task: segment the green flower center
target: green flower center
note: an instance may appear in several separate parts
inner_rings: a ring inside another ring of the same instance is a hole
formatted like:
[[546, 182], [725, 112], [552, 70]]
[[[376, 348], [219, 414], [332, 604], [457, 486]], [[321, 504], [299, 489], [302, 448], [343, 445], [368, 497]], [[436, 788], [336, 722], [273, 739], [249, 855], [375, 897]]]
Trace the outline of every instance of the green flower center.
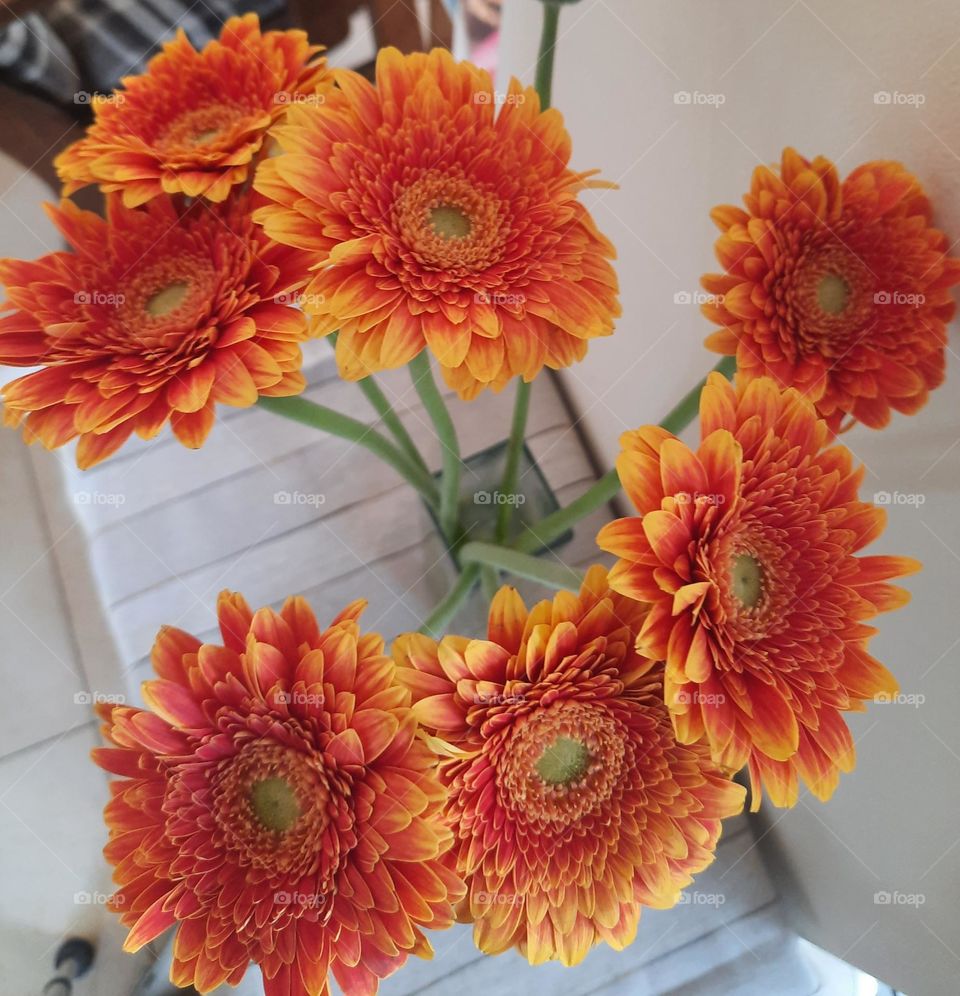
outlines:
[[272, 777], [254, 783], [250, 790], [250, 801], [255, 817], [266, 829], [280, 833], [286, 832], [295, 824], [300, 814], [300, 805], [295, 793], [289, 783], [285, 779]]
[[551, 746], [545, 749], [536, 766], [540, 778], [548, 785], [566, 786], [581, 779], [587, 772], [591, 758], [588, 749], [581, 742], [565, 736], [559, 736]]
[[732, 587], [734, 595], [743, 606], [752, 607], [756, 605], [763, 593], [763, 570], [759, 562], [751, 556], [742, 553], [734, 559], [730, 573]]
[[194, 145], [200, 145], [208, 143], [218, 136], [219, 132], [219, 128], [209, 128], [195, 134], [192, 140]]
[[151, 317], [166, 317], [182, 305], [189, 290], [189, 285], [185, 282], [177, 281], [155, 293], [146, 301], [145, 308]]
[[435, 233], [439, 236], [446, 239], [464, 238], [469, 235], [472, 229], [472, 223], [468, 216], [459, 207], [448, 204], [440, 204], [430, 209], [430, 223]]
[[850, 294], [850, 287], [846, 280], [837, 274], [827, 273], [820, 280], [817, 286], [817, 301], [822, 311], [831, 315], [838, 315], [844, 311], [848, 303]]

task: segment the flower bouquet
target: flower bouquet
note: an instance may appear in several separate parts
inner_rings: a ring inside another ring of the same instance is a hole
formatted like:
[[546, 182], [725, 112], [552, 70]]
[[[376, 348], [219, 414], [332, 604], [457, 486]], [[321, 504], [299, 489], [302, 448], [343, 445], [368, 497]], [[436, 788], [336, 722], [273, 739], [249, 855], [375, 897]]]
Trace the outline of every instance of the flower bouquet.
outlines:
[[[841, 180], [832, 162], [786, 150], [777, 168], [757, 167], [742, 207], [715, 208], [721, 273], [703, 277], [717, 366], [659, 423], [624, 433], [618, 465], [567, 506], [519, 524], [515, 501], [496, 505], [488, 534], [478, 539], [461, 515], [461, 446], [432, 367], [463, 402], [517, 383], [499, 493], [517, 494], [531, 389], [539, 374], [582, 360], [592, 339], [610, 335], [620, 311], [613, 250], [578, 197], [604, 181], [571, 168], [571, 140], [550, 100], [560, 0], [546, 1], [535, 84], [497, 93], [488, 74], [439, 50], [420, 55], [381, 50], [374, 82], [329, 66], [301, 31], [262, 33], [253, 14], [227, 21], [219, 40], [196, 52], [182, 34], [116, 93], [94, 101], [94, 124], [56, 161], [66, 198], [49, 212], [70, 248], [34, 260], [0, 262], [7, 303], [0, 324], [0, 364], [36, 368], [3, 387], [4, 420], [50, 449], [74, 442], [81, 469], [109, 458], [134, 434], [149, 440], [169, 426], [180, 443], [198, 449], [215, 428], [217, 406], [254, 406], [362, 445], [420, 492], [457, 566], [458, 580], [417, 631], [385, 641], [362, 627], [359, 600], [324, 627], [301, 597], [253, 611], [239, 594], [224, 592], [217, 603], [222, 643], [205, 643], [171, 626], [159, 630], [142, 708], [100, 704], [106, 742], [94, 760], [116, 778], [105, 814], [117, 891], [112, 899], [133, 952], [174, 927], [172, 982], [207, 992], [259, 965], [267, 996], [328, 993], [331, 976], [348, 996], [370, 994], [411, 955], [430, 957], [429, 931], [469, 921], [479, 950], [575, 965], [599, 942], [620, 950], [634, 940], [643, 907], [668, 908], [714, 856], [723, 820], [742, 811], [749, 786], [751, 808], [795, 805], [800, 783], [826, 801], [855, 761], [844, 713], [897, 690], [896, 678], [868, 652], [873, 617], [908, 600], [891, 581], [920, 567], [907, 557], [861, 554], [883, 529], [885, 513], [857, 496], [863, 473], [839, 438], [855, 421], [880, 430], [895, 412], [913, 414], [943, 379], [945, 332], [960, 271], [917, 180], [896, 162], [867, 162]], [[378, 417], [371, 425], [303, 398], [302, 343], [313, 336], [333, 343], [340, 376], [359, 385]], [[605, 525], [596, 541], [616, 562], [579, 574], [537, 554], [624, 489], [634, 513]], [[442, 472], [434, 476], [375, 377], [405, 365], [442, 446]], [[449, 623], [477, 587], [489, 608], [486, 632], [450, 634]], [[561, 590], [529, 607], [507, 580], [514, 574]], [[88, 184], [104, 191], [105, 216], [81, 210], [67, 198]], [[699, 416], [699, 443], [677, 438]]]

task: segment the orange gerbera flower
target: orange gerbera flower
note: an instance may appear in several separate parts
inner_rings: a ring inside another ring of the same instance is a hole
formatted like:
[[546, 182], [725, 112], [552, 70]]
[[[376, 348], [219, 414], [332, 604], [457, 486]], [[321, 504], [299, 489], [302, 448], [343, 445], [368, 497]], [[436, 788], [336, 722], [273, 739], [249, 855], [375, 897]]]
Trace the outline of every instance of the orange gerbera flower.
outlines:
[[943, 379], [946, 325], [956, 310], [949, 289], [960, 280], [960, 261], [947, 257], [948, 239], [930, 224], [931, 208], [917, 179], [896, 162], [876, 161], [859, 166], [841, 183], [833, 163], [819, 156], [812, 163], [786, 148], [779, 174], [763, 166], [755, 169], [745, 211], [733, 206], [716, 207], [711, 216], [723, 234], [716, 244], [717, 257], [727, 273], [704, 276], [702, 285], [717, 298], [702, 307], [705, 315], [725, 328], [706, 339], [708, 348], [737, 358], [738, 368], [745, 377], [771, 376], [782, 386], [795, 386], [809, 397], [835, 431], [848, 415], [875, 429], [888, 424], [891, 408], [912, 415]]
[[551, 958], [575, 965], [601, 940], [620, 950], [634, 940], [642, 907], [670, 907], [694, 874], [712, 862], [723, 819], [741, 811], [745, 792], [713, 766], [706, 745], [677, 743], [663, 699], [663, 666], [638, 655], [633, 646], [647, 609], [610, 591], [603, 567], [591, 568], [578, 596], [566, 592], [527, 611], [515, 589], [503, 587], [490, 606], [488, 641], [447, 636], [439, 645], [420, 634], [401, 637], [394, 646], [399, 678], [411, 688], [418, 718], [451, 745], [453, 756], [441, 762], [440, 775], [450, 791], [445, 813], [455, 832], [457, 869], [469, 884], [465, 914], [475, 922], [474, 939], [482, 951], [494, 955], [516, 946], [534, 965]]
[[406, 56], [387, 48], [378, 54], [375, 87], [353, 72], [336, 72], [339, 89], [320, 106], [294, 107], [275, 134], [285, 154], [262, 163], [254, 185], [275, 203], [256, 214], [273, 239], [311, 251], [318, 271], [303, 300], [319, 335], [340, 329], [337, 352], [341, 375], [356, 380], [380, 369], [402, 366], [428, 346], [461, 396], [470, 398], [487, 385], [499, 390], [515, 374], [530, 382], [543, 367], [564, 368], [585, 355], [588, 339], [609, 334], [619, 310], [616, 276], [608, 261], [615, 253], [576, 198], [579, 192], [598, 183], [569, 168], [570, 140], [557, 110], [541, 111], [537, 93], [513, 80], [499, 110], [489, 74], [440, 50]]
[[598, 544], [621, 558], [609, 577], [614, 590], [653, 605], [638, 638], [639, 651], [666, 661], [665, 696], [680, 741], [695, 742], [706, 736], [717, 764], [734, 771], [749, 761], [754, 809], [759, 808], [761, 783], [777, 806], [792, 806], [798, 798], [798, 774], [817, 797], [826, 800], [835, 790], [840, 772], [854, 767], [854, 745], [841, 711], [862, 709], [864, 700], [898, 691], [895, 679], [865, 648], [874, 631], [865, 620], [906, 603], [909, 593], [885, 581], [920, 568], [911, 558], [855, 555], [884, 529], [885, 514], [856, 496], [863, 474], [843, 445], [825, 446], [833, 437], [808, 400], [792, 388], [782, 393], [769, 377], [740, 383], [736, 391], [720, 374], [712, 374], [700, 399], [702, 442], [695, 453], [660, 427], [650, 426], [624, 434], [617, 468], [623, 485], [642, 516], [614, 521], [600, 531]]
[[137, 206], [165, 192], [222, 201], [235, 185], [245, 181], [262, 148], [267, 131], [296, 100], [323, 99], [317, 95], [330, 78], [324, 60], [315, 58], [322, 47], [310, 46], [304, 31], [270, 31], [262, 35], [255, 13], [228, 19], [219, 38], [197, 52], [182, 31], [151, 60], [145, 75], [123, 79], [124, 90], [92, 104], [95, 120], [85, 136], [62, 152], [55, 162], [67, 194], [95, 182], [106, 192], [121, 191], [126, 205]]
[[78, 436], [77, 464], [87, 469], [116, 451], [134, 431], [144, 438], [154, 437], [169, 419], [176, 437], [187, 447], [200, 447], [213, 426], [215, 402], [238, 406], [253, 405], [259, 396], [291, 396], [304, 390], [299, 343], [306, 337], [306, 321], [297, 308], [273, 300], [306, 281], [304, 254], [270, 242], [251, 221], [247, 196], [211, 207], [198, 202], [179, 216], [170, 198], [157, 198], [144, 209], [128, 209], [112, 198], [106, 220], [67, 201], [48, 211], [74, 252], [54, 252], [35, 261], [0, 260], [0, 282], [6, 285], [8, 315], [0, 319], [0, 364], [44, 367], [4, 386], [5, 422], [16, 425], [25, 419], [25, 438], [53, 449]]
[[354, 602], [322, 632], [304, 600], [291, 597], [279, 613], [265, 608], [253, 615], [241, 596], [224, 592], [218, 604], [224, 646], [204, 644], [180, 630], [163, 628], [152, 653], [158, 679], [144, 684], [143, 694], [152, 712], [125, 706], [99, 706], [111, 747], [93, 751], [98, 765], [120, 777], [105, 812], [111, 838], [105, 849], [119, 887], [109, 905], [131, 929], [124, 950], [135, 951], [177, 923], [171, 982], [207, 993], [223, 983], [237, 985], [251, 960], [261, 966], [266, 996], [316, 996], [328, 993], [328, 971], [350, 996], [370, 994], [412, 954], [429, 958], [432, 950], [420, 927], [448, 928], [464, 886], [443, 860], [452, 835], [439, 819], [444, 793], [435, 771], [436, 759], [418, 733], [407, 690], [395, 681], [395, 668], [377, 634], [360, 634], [357, 621], [365, 603]]

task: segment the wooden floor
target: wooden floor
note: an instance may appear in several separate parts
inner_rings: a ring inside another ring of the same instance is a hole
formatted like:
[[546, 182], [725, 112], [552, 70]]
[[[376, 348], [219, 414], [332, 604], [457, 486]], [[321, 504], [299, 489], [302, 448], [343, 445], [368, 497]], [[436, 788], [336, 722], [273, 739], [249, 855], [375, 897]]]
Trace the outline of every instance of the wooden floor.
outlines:
[[[453, 581], [452, 567], [423, 506], [413, 491], [363, 449], [254, 409], [223, 412], [206, 447], [191, 453], [168, 438], [137, 444], [82, 476], [71, 466], [69, 455], [41, 454], [34, 460], [85, 675], [92, 690], [121, 692], [137, 702], [140, 681], [150, 676], [147, 656], [159, 625], [174, 624], [204, 637], [215, 638], [214, 604], [219, 589], [240, 590], [254, 606], [279, 603], [290, 593], [304, 594], [324, 621], [356, 597], [370, 600], [363, 624], [389, 638], [417, 626]], [[637, 941], [625, 953], [598, 947], [578, 968], [530, 967], [517, 956], [480, 957], [465, 926], [435, 936], [433, 962], [413, 961], [380, 990], [387, 996], [465, 996], [476, 992], [507, 996], [624, 996], [643, 993], [808, 995], [818, 988], [797, 955], [794, 936], [782, 923], [775, 894], [745, 817], [729, 823], [714, 865], [699, 878], [683, 906], [644, 913]], [[562, 504], [577, 496], [595, 477], [553, 381], [541, 377], [534, 388], [528, 435], [530, 448]], [[479, 452], [505, 438], [513, 399], [510, 391], [498, 397], [487, 393], [468, 406], [453, 403], [464, 455]], [[357, 387], [338, 380], [327, 355], [320, 352], [307, 397], [365, 419], [372, 417]], [[381, 382], [434, 468], [440, 455], [423, 411], [403, 372], [385, 376]], [[597, 531], [612, 513], [603, 509], [577, 526], [571, 541], [553, 555], [576, 569], [601, 559], [593, 542]], [[452, 629], [481, 636], [479, 599]], [[545, 596], [535, 585], [520, 585], [528, 597]], [[281, 503], [278, 494], [319, 496]]]

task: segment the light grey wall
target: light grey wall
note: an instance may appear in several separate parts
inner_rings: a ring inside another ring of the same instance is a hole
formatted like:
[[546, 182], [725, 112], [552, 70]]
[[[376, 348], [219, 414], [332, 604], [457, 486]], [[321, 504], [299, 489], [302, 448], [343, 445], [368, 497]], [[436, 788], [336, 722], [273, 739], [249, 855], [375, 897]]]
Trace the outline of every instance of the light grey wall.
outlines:
[[[899, 158], [920, 175], [934, 201], [940, 226], [960, 237], [960, 7], [948, 0], [908, 3], [891, 0], [765, 0], [761, 2], [586, 0], [562, 11], [555, 97], [573, 135], [576, 168], [598, 167], [622, 189], [592, 197], [598, 224], [619, 246], [624, 315], [612, 340], [593, 343], [588, 359], [565, 376], [598, 449], [612, 462], [621, 430], [657, 419], [714, 361], [700, 346], [709, 326], [695, 305], [674, 303], [676, 292], [695, 292], [701, 272], [714, 269], [711, 205], [738, 202], [756, 163], [776, 161], [784, 144], [835, 159], [844, 173], [869, 158]], [[826, 807], [806, 797], [790, 814], [768, 811], [771, 833], [795, 875], [798, 920], [809, 938], [915, 996], [955, 994], [960, 988], [960, 923], [955, 912], [960, 889], [960, 727], [955, 718], [960, 695], [958, 596], [960, 589], [960, 422], [954, 337], [947, 384], [923, 412], [880, 433], [857, 429], [843, 439], [868, 467], [864, 491], [922, 495], [923, 504], [891, 507], [889, 528], [874, 550], [919, 556], [927, 570], [909, 581], [914, 603], [882, 621], [874, 650], [898, 676], [905, 694], [926, 697], [922, 704], [877, 705], [850, 722], [858, 741], [859, 765]], [[541, 6], [532, 0], [506, 3], [503, 69], [531, 81]], [[677, 91], [722, 95], [723, 104], [681, 105], [673, 101]], [[877, 892], [899, 893], [899, 904], [875, 904]], [[919, 96], [874, 102], [880, 92]]]

